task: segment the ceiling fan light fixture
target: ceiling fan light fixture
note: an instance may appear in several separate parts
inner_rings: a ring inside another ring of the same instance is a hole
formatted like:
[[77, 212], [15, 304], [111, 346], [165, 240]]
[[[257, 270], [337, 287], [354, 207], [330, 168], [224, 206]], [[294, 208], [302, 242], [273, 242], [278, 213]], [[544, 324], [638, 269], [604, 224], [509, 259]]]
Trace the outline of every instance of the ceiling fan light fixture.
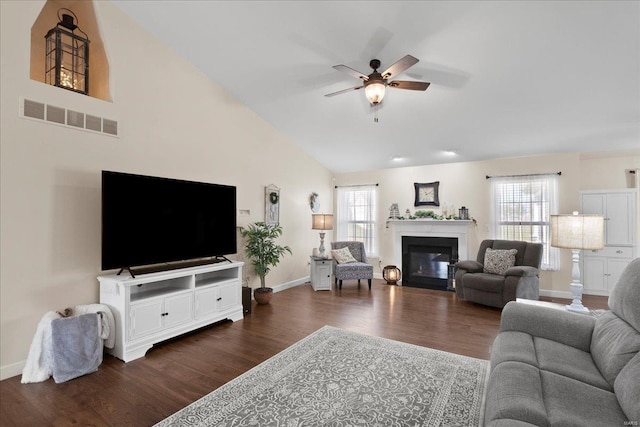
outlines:
[[385, 96], [386, 86], [383, 81], [377, 80], [379, 81], [365, 82], [365, 95], [368, 100], [372, 105], [376, 105], [382, 101]]

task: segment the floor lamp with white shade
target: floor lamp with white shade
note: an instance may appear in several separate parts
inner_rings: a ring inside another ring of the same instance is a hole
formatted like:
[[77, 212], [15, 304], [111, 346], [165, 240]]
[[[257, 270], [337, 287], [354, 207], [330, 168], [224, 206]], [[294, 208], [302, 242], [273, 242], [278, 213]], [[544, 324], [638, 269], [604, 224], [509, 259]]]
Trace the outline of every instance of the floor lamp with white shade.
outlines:
[[562, 248], [567, 248], [572, 250], [573, 267], [572, 272], [572, 281], [570, 288], [573, 300], [571, 304], [566, 306], [567, 310], [577, 312], [588, 312], [589, 310], [583, 306], [581, 299], [582, 299], [583, 286], [580, 280], [579, 259], [580, 250], [595, 250], [604, 248], [604, 216], [580, 214], [575, 210], [573, 214], [551, 215], [551, 246]]

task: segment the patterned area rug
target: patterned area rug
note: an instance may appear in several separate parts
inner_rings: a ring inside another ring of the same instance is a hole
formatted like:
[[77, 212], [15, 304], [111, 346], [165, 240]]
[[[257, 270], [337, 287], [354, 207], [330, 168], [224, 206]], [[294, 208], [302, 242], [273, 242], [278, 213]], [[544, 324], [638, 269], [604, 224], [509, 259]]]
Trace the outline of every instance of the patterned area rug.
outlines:
[[159, 423], [155, 426], [284, 426], [289, 427], [325, 425], [334, 426], [475, 426], [481, 425], [484, 393], [489, 362], [382, 338], [368, 336], [332, 327], [326, 326]]

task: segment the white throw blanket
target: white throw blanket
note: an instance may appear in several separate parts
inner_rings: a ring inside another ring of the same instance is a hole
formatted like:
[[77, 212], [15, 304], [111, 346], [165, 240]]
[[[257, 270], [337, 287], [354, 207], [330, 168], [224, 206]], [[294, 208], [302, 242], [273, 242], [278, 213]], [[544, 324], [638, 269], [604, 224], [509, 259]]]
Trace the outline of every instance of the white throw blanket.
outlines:
[[[51, 320], [62, 317], [56, 312], [50, 311], [43, 316], [39, 323], [29, 351], [28, 357], [24, 368], [22, 374], [21, 382], [24, 384], [45, 381], [51, 377], [53, 370]], [[100, 317], [99, 331], [100, 337], [104, 340], [104, 345], [108, 348], [113, 348], [115, 341], [115, 322], [111, 311], [108, 306], [101, 304], [90, 304], [86, 305], [77, 305], [71, 314], [78, 315], [90, 313], [97, 313]]]

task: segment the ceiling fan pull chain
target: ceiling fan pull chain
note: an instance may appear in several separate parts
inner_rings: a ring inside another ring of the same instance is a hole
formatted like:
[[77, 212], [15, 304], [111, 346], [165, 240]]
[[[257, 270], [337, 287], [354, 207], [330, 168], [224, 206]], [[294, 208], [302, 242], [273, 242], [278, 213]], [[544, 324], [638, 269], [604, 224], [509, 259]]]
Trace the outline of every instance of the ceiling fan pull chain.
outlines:
[[374, 122], [377, 123], [378, 123], [378, 105], [380, 104], [376, 104], [374, 107]]

